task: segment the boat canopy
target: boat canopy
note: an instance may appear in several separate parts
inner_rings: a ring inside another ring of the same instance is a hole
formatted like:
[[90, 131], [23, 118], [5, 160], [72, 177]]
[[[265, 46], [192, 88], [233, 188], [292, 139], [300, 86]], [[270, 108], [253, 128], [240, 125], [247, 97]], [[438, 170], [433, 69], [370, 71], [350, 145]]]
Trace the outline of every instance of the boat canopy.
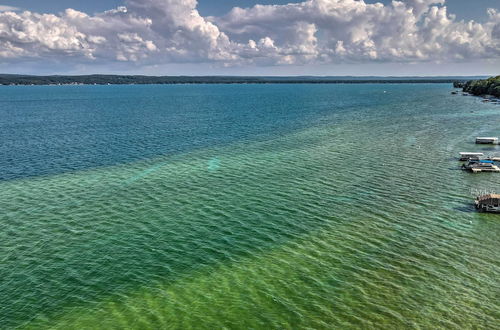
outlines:
[[499, 200], [500, 200], [500, 194], [486, 194], [488, 195], [484, 195], [480, 196], [477, 198], [478, 202], [483, 203], [490, 203], [495, 202]]

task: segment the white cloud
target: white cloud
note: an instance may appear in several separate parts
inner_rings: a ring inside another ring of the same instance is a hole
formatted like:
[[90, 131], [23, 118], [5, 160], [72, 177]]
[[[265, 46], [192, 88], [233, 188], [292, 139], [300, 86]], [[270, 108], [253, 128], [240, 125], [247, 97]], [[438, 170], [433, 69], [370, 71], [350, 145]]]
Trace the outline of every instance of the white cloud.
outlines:
[[14, 12], [12, 8], [0, 13], [0, 61], [16, 62], [37, 59], [55, 59], [68, 62], [81, 63], [129, 62], [145, 65], [176, 63], [212, 62], [227, 65], [292, 65], [334, 63], [453, 61], [500, 58], [500, 14], [494, 9], [488, 10], [488, 20], [484, 23], [458, 21], [448, 13], [443, 0], [419, 0], [393, 1], [391, 5], [371, 4], [355, 0], [308, 0], [303, 2], [283, 5], [257, 5], [251, 8], [234, 8], [223, 17], [203, 17], [198, 13], [196, 0], [127, 0], [124, 6], [93, 15], [69, 9], [58, 15], [29, 12]]
[[9, 11], [16, 11], [20, 10], [20, 8], [11, 6], [4, 5], [0, 5], [0, 12]]
[[[304, 61], [327, 62], [403, 61], [449, 60], [484, 58], [499, 58], [500, 48], [496, 36], [499, 19], [496, 11], [490, 10], [490, 20], [484, 24], [470, 22], [456, 21], [453, 15], [448, 15], [443, 0], [413, 0], [404, 2], [394, 1], [389, 7], [379, 3], [373, 4], [352, 0], [309, 0], [301, 3], [276, 6], [256, 6], [247, 9], [235, 8], [225, 16], [212, 19], [231, 39], [241, 41], [269, 37], [274, 41], [277, 58], [288, 56], [290, 62], [299, 63]], [[313, 33], [303, 33], [303, 26], [308, 26]]]

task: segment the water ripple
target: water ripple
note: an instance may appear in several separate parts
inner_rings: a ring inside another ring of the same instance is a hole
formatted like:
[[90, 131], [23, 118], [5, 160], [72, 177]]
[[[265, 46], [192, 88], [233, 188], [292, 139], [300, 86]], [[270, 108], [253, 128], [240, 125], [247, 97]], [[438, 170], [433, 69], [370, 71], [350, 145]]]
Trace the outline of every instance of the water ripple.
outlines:
[[[470, 127], [469, 109], [457, 102], [452, 112], [448, 106], [456, 101], [440, 88], [432, 98], [413, 103], [402, 98], [392, 106], [350, 108], [340, 116], [337, 111], [320, 124], [271, 138], [219, 145], [173, 156], [162, 156], [138, 162], [38, 177], [1, 182], [0, 253], [1, 327], [68, 329], [95, 328], [386, 328], [495, 328], [497, 323], [500, 261], [497, 256], [499, 227], [496, 216], [460, 211], [457, 207], [470, 205], [470, 189], [498, 187], [500, 176], [476, 175], [448, 169], [456, 165], [452, 157], [468, 145], [464, 142], [476, 128]], [[493, 114], [481, 129], [486, 132], [497, 128], [500, 121]]]

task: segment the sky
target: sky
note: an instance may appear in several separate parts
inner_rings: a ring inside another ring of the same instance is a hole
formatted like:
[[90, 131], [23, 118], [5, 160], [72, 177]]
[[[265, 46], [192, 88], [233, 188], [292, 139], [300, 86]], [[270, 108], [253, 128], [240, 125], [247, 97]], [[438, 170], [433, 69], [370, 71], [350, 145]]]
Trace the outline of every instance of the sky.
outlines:
[[400, 1], [322, 0], [285, 1], [281, 0], [82, 0], [0, 0], [0, 72], [31, 74], [75, 74], [108, 73], [170, 75], [375, 75], [383, 76], [488, 75], [500, 75], [500, 0], [404, 0]]

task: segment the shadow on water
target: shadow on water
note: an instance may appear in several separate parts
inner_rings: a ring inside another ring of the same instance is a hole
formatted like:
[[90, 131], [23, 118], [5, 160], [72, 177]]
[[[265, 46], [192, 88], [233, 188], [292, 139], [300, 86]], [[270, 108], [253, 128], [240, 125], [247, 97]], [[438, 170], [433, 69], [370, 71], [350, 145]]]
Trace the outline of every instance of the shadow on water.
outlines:
[[452, 209], [458, 211], [462, 213], [478, 213], [474, 206], [472, 205], [470, 206], [453, 207]]

